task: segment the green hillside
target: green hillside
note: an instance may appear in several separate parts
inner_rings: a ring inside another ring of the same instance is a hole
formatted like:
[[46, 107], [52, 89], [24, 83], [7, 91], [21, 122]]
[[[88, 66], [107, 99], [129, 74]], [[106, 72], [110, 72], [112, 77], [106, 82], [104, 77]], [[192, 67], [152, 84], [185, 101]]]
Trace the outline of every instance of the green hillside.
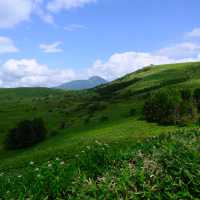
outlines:
[[[110, 145], [111, 149], [117, 149], [118, 153], [123, 152], [123, 159], [127, 160], [126, 155], [141, 147], [134, 147], [138, 143], [142, 145], [145, 140], [146, 147], [148, 138], [161, 135], [170, 132], [181, 131], [190, 133], [183, 138], [183, 145], [190, 145], [185, 142], [187, 136], [191, 137], [193, 129], [198, 125], [192, 123], [186, 127], [170, 126], [162, 126], [155, 123], [150, 123], [145, 121], [143, 115], [143, 108], [146, 97], [151, 93], [164, 88], [188, 88], [192, 89], [196, 88], [200, 88], [200, 62], [192, 63], [175, 64], [156, 66], [149, 66], [107, 84], [92, 89], [80, 91], [67, 91], [54, 89], [40, 88], [30, 88], [0, 89], [0, 169], [0, 173], [6, 174], [6, 176], [16, 176], [20, 174], [24, 175], [30, 171], [30, 161], [34, 162], [34, 165], [39, 167], [48, 161], [53, 160], [57, 157], [61, 158], [66, 162], [73, 163], [77, 156], [81, 151], [85, 151], [86, 146], [92, 146], [97, 139], [101, 143], [105, 143]], [[44, 141], [26, 149], [16, 150], [5, 150], [3, 144], [6, 135], [11, 128], [15, 127], [18, 122], [22, 120], [35, 118], [36, 117], [42, 117], [47, 125], [48, 133], [47, 137]], [[82, 198], [77, 197], [73, 199], [95, 199], [92, 193], [88, 197], [85, 190]], [[178, 141], [172, 142], [173, 138], [164, 144], [169, 146], [178, 145]], [[197, 191], [188, 198], [187, 194], [185, 199], [195, 199], [199, 191]], [[187, 149], [191, 153], [197, 149], [197, 144], [193, 141], [196, 145], [194, 149]], [[119, 192], [119, 198], [128, 199]], [[148, 199], [148, 194], [145, 198], [139, 195], [138, 199]], [[193, 140], [198, 141], [199, 137], [198, 133]], [[149, 196], [149, 199], [160, 199], [157, 197]], [[199, 159], [199, 154], [194, 154], [195, 159]], [[195, 170], [200, 170], [197, 161]], [[16, 193], [22, 190], [18, 188]], [[192, 173], [191, 177], [197, 172]], [[147, 158], [148, 154], [145, 149]], [[78, 183], [84, 187], [82, 183]], [[4, 190], [0, 188], [0, 192]], [[105, 199], [112, 199], [112, 197]], [[155, 147], [161, 149], [161, 147]], [[155, 152], [150, 155], [154, 155]], [[199, 182], [194, 184], [200, 184]]]

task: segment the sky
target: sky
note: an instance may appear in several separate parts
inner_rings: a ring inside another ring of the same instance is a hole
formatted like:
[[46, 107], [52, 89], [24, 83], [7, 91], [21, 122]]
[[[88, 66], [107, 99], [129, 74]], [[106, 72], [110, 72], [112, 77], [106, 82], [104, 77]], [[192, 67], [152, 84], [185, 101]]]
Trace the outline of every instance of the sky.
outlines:
[[168, 0], [164, 1], [160, 0], [51, 0], [0, 0], [0, 87], [32, 87], [39, 86], [52, 87], [68, 81], [79, 79], [84, 79], [96, 75], [100, 76], [110, 81], [117, 78], [151, 64], [161, 64], [194, 61], [200, 61], [200, 0]]

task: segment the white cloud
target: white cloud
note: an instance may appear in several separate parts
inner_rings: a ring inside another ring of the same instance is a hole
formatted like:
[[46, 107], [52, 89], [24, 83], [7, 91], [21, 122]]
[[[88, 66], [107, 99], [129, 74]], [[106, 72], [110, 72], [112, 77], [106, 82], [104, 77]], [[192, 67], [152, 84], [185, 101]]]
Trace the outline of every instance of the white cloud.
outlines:
[[66, 70], [50, 69], [48, 66], [38, 63], [38, 61], [34, 59], [25, 59], [19, 60], [11, 59], [6, 62], [0, 67], [0, 85], [4, 87], [24, 87], [49, 86], [53, 86], [58, 85], [64, 82], [74, 79], [75, 75], [74, 71], [69, 69], [70, 70]]
[[36, 15], [40, 17], [43, 21], [47, 23], [54, 24], [54, 16], [50, 13], [53, 12], [57, 12], [63, 10], [69, 10], [73, 8], [77, 8], [93, 2], [96, 2], [96, 0], [46, 0], [48, 1], [42, 0], [0, 0], [0, 28], [11, 28], [22, 22], [28, 21], [31, 19], [32, 15]]
[[189, 32], [185, 35], [188, 37], [194, 38], [192, 37], [200, 37], [200, 28], [196, 28], [194, 29], [190, 32]]
[[8, 28], [12, 27], [21, 22], [29, 20], [30, 17], [33, 9], [33, 1], [31, 0], [0, 0], [0, 28]]
[[43, 51], [43, 52], [48, 53], [58, 53], [63, 51], [59, 46], [63, 43], [59, 41], [58, 41], [56, 42], [55, 42], [51, 44], [40, 44], [40, 49], [44, 50]]
[[200, 45], [198, 43], [188, 42], [182, 42], [184, 43], [179, 43], [162, 49], [155, 53], [166, 56], [178, 59], [189, 57], [196, 57], [200, 52]]
[[57, 12], [61, 10], [69, 10], [73, 8], [76, 8], [81, 7], [87, 4], [96, 2], [96, 0], [51, 0], [47, 5], [47, 9], [52, 12]]
[[69, 25], [64, 27], [64, 30], [71, 32], [76, 31], [82, 29], [87, 29], [87, 27], [83, 25], [79, 24], [71, 24]]
[[14, 43], [10, 38], [6, 37], [0, 36], [0, 54], [5, 53], [14, 53], [19, 51], [15, 45], [14, 44]]

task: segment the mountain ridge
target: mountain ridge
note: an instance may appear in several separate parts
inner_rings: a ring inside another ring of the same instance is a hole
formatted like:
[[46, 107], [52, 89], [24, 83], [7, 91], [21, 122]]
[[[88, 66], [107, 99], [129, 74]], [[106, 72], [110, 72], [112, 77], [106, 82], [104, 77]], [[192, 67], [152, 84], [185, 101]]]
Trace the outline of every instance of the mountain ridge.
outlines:
[[60, 89], [71, 90], [79, 90], [90, 89], [103, 84], [107, 83], [108, 81], [99, 76], [93, 76], [88, 79], [84, 80], [76, 80], [65, 83], [62, 84], [56, 87], [56, 88]]

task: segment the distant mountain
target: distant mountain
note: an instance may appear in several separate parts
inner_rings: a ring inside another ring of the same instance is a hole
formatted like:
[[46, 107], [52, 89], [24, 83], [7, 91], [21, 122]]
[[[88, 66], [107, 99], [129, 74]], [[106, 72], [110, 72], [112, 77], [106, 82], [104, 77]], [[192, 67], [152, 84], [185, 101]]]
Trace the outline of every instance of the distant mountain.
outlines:
[[56, 87], [56, 88], [70, 90], [80, 90], [93, 88], [100, 85], [107, 83], [108, 82], [104, 79], [98, 76], [94, 76], [92, 77], [87, 80], [77, 80], [62, 84], [61, 85]]

